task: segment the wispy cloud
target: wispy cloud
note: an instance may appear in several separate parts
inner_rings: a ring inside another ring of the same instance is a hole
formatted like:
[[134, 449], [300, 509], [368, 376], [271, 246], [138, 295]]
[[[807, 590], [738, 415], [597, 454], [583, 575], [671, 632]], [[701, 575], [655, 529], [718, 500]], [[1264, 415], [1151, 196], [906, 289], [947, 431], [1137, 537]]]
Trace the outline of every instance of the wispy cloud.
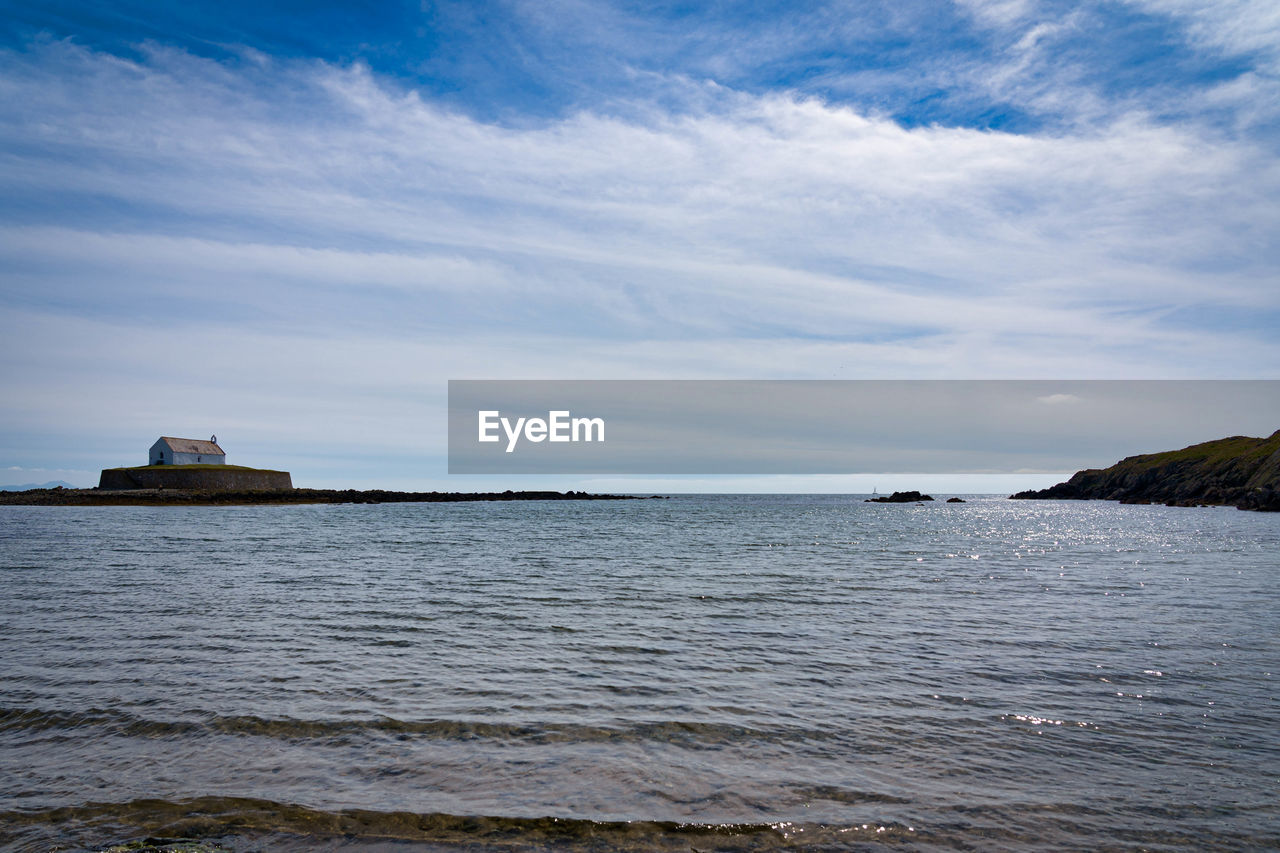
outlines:
[[[92, 312], [164, 310], [158, 296], [221, 305], [270, 320], [324, 323], [327, 312], [402, 325], [377, 302], [377, 290], [438, 298], [442, 323], [502, 323], [476, 313], [494, 298], [540, 322], [642, 337], [678, 334], [871, 336], [946, 332], [962, 324], [993, 335], [1089, 328], [1133, 341], [1168, 334], [1159, 317], [1206, 301], [1238, 313], [1270, 308], [1275, 252], [1262, 242], [1275, 228], [1275, 163], [1256, 149], [1134, 119], [1075, 136], [1034, 137], [946, 128], [907, 128], [811, 100], [725, 93], [715, 111], [698, 117], [657, 113], [646, 123], [583, 113], [525, 130], [486, 124], [441, 109], [361, 68], [297, 62], [237, 68], [164, 50], [134, 64], [59, 43], [11, 61], [26, 78], [5, 132], [15, 167], [6, 180], [13, 210], [5, 250], [12, 268], [40, 276], [42, 287], [9, 287], [12, 297]], [[308, 108], [273, 110], [284, 92]]]
[[1268, 0], [1125, 0], [1133, 5], [1153, 12], [1173, 16], [1185, 22], [1191, 38], [1197, 45], [1211, 48], [1232, 54], [1250, 54], [1266, 60], [1272, 72], [1277, 70], [1275, 63], [1280, 60], [1280, 7]]

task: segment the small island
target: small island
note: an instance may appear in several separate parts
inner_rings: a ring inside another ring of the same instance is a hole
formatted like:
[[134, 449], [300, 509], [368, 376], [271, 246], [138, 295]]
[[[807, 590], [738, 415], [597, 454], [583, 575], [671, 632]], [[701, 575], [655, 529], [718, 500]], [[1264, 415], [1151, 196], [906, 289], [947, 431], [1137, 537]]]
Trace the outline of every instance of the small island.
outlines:
[[865, 499], [864, 502], [894, 503], [915, 503], [935, 500], [932, 496], [923, 494], [918, 491], [910, 491], [894, 492], [888, 496], [882, 496]]
[[638, 498], [630, 495], [599, 495], [576, 491], [512, 491], [476, 493], [293, 488], [290, 472], [226, 464], [226, 455], [213, 435], [208, 441], [163, 436], [151, 446], [146, 466], [109, 468], [101, 470], [99, 486], [93, 489], [41, 488], [0, 493], [0, 505], [57, 506], [126, 506], [249, 505], [498, 501], [561, 500], [621, 500]]
[[1280, 511], [1280, 433], [1280, 429], [1267, 438], [1236, 436], [1197, 444], [1178, 450], [1129, 457], [1105, 469], [1088, 469], [1077, 472], [1069, 480], [1046, 489], [1024, 491], [1010, 496], [1015, 499], [1090, 499], [1113, 500], [1129, 504], [1162, 503], [1171, 506], [1226, 505], [1248, 510]]
[[421, 503], [492, 501], [527, 501], [622, 500], [641, 499], [641, 496], [596, 494], [577, 491], [515, 491], [467, 493], [461, 492], [407, 492], [379, 490], [289, 488], [285, 489], [118, 489], [78, 489], [54, 488], [0, 493], [0, 505], [56, 506], [212, 506], [255, 505]]

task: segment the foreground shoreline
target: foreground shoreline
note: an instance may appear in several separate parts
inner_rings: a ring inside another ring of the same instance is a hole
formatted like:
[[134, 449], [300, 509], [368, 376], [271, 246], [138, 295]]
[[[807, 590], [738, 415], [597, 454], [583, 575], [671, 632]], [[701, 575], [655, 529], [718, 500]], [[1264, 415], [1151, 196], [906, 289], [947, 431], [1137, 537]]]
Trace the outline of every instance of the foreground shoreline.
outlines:
[[133, 489], [129, 490], [81, 489], [53, 488], [0, 493], [0, 505], [43, 506], [145, 506], [347, 504], [472, 502], [476, 501], [591, 500], [624, 500], [647, 499], [643, 496], [598, 494], [572, 491], [513, 491], [472, 493], [460, 492], [402, 492], [383, 490], [286, 489], [268, 490]]

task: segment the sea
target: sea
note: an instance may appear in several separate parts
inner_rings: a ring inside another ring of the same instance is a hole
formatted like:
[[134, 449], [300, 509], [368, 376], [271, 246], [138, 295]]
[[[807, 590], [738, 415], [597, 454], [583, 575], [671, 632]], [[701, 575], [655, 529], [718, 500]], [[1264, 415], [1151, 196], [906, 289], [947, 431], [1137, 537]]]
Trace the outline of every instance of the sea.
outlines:
[[240, 851], [805, 851], [1280, 850], [1280, 514], [968, 495], [965, 503], [874, 504], [857, 495], [677, 495], [654, 500], [217, 507], [0, 507], [0, 849], [11, 851], [193, 850]]

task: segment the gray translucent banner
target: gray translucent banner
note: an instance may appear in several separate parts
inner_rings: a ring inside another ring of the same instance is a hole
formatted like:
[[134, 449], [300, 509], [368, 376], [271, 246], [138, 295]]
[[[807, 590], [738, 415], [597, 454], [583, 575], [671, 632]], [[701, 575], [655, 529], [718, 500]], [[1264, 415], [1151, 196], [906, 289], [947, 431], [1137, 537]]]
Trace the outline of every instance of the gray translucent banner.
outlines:
[[1280, 428], [1280, 380], [1111, 381], [603, 380], [450, 380], [449, 385], [449, 473], [455, 474], [722, 474], [987, 473], [1055, 472], [1107, 466], [1128, 455], [1172, 449], [1231, 435], [1266, 436]]

